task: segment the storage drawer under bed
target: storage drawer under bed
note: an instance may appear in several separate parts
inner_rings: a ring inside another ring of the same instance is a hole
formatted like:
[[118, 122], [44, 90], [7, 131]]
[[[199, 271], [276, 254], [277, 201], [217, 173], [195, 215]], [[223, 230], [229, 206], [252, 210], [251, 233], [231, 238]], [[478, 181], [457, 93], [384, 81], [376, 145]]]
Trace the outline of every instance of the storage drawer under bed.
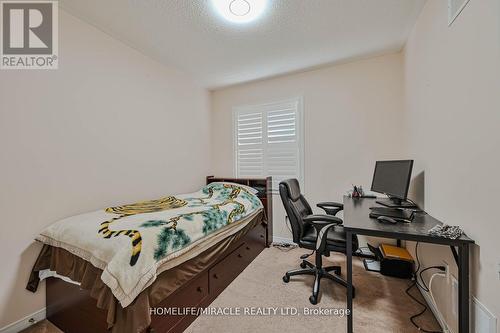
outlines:
[[[151, 326], [155, 332], [160, 332], [179, 331], [179, 328], [175, 326], [182, 325], [182, 322], [187, 321], [191, 322], [196, 316], [184, 314], [185, 309], [200, 306], [209, 293], [208, 271], [204, 271], [186, 285], [177, 291], [155, 307], [156, 309], [156, 316], [154, 313], [150, 316], [152, 321]], [[180, 311], [177, 313], [172, 313], [168, 314], [167, 310], [172, 311]]]
[[210, 294], [218, 294], [224, 290], [248, 265], [266, 246], [266, 230], [264, 226], [258, 225], [251, 230], [243, 239], [243, 243], [223, 259], [209, 269], [209, 282]]

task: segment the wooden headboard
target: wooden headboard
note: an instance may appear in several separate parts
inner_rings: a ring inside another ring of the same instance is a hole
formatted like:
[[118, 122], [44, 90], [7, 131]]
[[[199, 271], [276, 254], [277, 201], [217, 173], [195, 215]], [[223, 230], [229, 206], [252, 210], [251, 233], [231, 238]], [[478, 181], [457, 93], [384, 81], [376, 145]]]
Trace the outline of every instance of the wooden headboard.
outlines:
[[267, 230], [266, 235], [266, 243], [268, 247], [272, 244], [273, 234], [273, 214], [272, 191], [272, 177], [262, 178], [238, 178], [224, 177], [206, 176], [206, 184], [209, 184], [213, 182], [230, 182], [249, 186], [259, 191], [256, 195], [257, 195], [263, 204], [266, 215]]

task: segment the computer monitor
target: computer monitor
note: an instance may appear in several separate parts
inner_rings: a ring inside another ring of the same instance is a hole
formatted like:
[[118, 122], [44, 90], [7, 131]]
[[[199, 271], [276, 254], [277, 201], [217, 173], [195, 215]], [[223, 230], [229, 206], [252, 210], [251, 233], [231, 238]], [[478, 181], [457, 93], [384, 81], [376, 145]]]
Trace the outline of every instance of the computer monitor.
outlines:
[[414, 207], [416, 206], [406, 200], [410, 182], [413, 164], [413, 160], [393, 160], [391, 161], [377, 161], [375, 167], [371, 190], [379, 193], [383, 193], [389, 196], [389, 199], [375, 201], [378, 203], [390, 207], [401, 207], [405, 208]]

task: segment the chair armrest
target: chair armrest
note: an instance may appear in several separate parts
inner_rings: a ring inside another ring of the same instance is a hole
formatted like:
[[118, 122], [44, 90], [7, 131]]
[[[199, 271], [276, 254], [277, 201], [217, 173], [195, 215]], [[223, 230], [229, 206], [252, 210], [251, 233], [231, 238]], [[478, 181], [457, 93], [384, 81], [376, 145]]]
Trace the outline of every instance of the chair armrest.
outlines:
[[311, 224], [317, 229], [330, 224], [339, 225], [343, 223], [342, 219], [339, 218], [334, 216], [328, 215], [309, 215], [305, 217], [304, 216], [303, 221], [307, 224]]
[[322, 208], [325, 207], [332, 207], [343, 208], [344, 205], [342, 203], [334, 202], [320, 202], [322, 203], [318, 203], [317, 206]]
[[326, 214], [335, 216], [339, 211], [343, 210], [344, 207], [343, 204], [335, 202], [322, 202], [317, 204], [317, 207], [322, 208], [325, 212]]
[[327, 238], [326, 236], [330, 228], [334, 227], [343, 223], [341, 219], [337, 217], [329, 215], [310, 215], [303, 218], [304, 224], [311, 224], [316, 230], [317, 234], [316, 247], [316, 251], [319, 253], [323, 253], [326, 247], [326, 242]]

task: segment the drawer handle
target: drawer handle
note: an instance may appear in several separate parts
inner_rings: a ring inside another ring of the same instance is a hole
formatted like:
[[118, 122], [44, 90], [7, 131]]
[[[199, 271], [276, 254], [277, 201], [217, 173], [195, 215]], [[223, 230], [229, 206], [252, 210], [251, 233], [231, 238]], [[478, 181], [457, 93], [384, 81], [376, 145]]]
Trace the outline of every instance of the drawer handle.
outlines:
[[242, 255], [240, 254], [237, 255], [239, 256], [237, 257], [242, 258]]
[[264, 234], [263, 236], [261, 233], [260, 238], [264, 238]]
[[213, 274], [213, 276], [216, 280], [217, 279], [219, 278], [217, 274]]
[[203, 288], [201, 287], [197, 287], [196, 291], [197, 289], [197, 293], [198, 292], [202, 293], [203, 292]]

